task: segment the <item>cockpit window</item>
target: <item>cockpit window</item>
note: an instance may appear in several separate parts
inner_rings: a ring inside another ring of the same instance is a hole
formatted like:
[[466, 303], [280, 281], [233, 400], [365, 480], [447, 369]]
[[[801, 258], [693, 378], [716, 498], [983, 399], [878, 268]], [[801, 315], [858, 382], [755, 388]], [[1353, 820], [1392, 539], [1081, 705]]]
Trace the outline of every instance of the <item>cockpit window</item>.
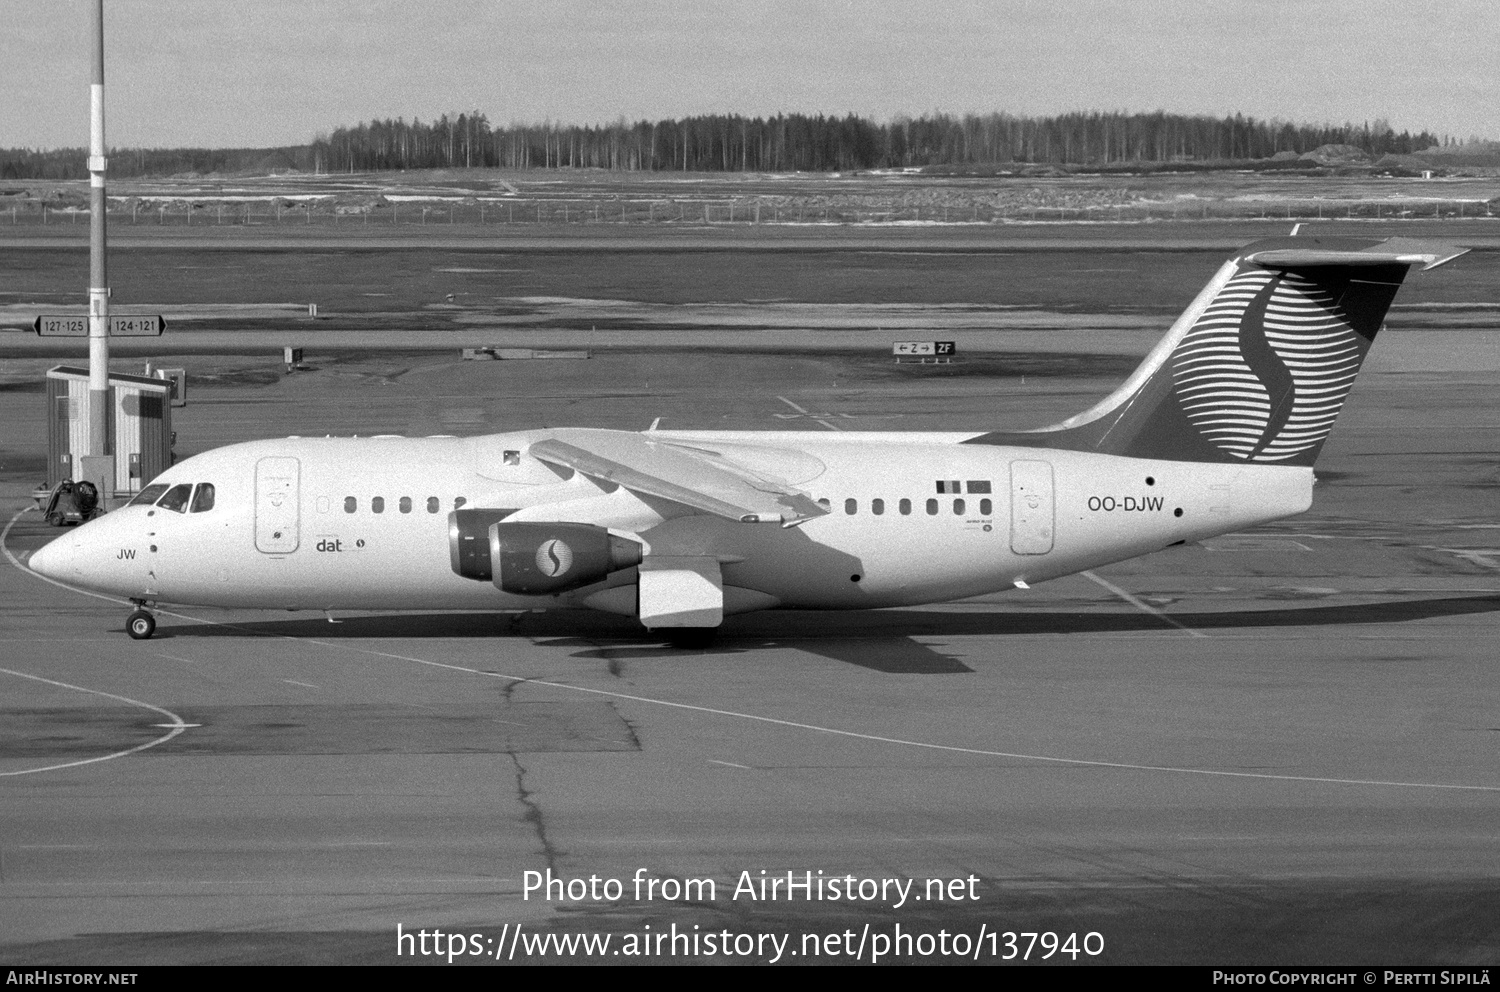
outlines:
[[141, 505], [152, 505], [168, 488], [166, 484], [154, 484], [148, 486], [129, 502], [126, 506]]
[[192, 500], [191, 513], [199, 513], [213, 509], [215, 502], [215, 487], [208, 483], [200, 483], [197, 487]]
[[184, 483], [172, 487], [155, 504], [162, 509], [171, 510], [181, 513], [186, 511], [192, 489], [192, 484]]

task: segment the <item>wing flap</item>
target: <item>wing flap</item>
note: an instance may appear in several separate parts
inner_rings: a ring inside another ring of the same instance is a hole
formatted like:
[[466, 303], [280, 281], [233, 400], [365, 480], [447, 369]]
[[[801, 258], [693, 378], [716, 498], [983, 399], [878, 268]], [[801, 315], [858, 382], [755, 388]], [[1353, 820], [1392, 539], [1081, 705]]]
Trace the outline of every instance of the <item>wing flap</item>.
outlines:
[[592, 478], [617, 484], [633, 491], [666, 499], [704, 512], [740, 522], [779, 522], [788, 525], [828, 513], [827, 509], [788, 484], [720, 458], [625, 432], [599, 432], [599, 436], [548, 438], [530, 445], [529, 454], [544, 462], [572, 469]]

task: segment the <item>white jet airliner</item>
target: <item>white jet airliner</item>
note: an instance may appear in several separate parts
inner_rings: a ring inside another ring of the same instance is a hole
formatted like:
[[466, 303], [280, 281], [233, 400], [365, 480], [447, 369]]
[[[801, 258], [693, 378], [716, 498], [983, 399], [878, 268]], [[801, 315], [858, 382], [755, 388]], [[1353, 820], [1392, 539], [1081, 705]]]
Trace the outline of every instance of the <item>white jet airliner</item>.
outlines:
[[1434, 268], [1464, 252], [1429, 241], [1300, 237], [1256, 241], [1225, 263], [1127, 382], [1092, 408], [1051, 427], [1015, 433], [852, 433], [551, 429], [463, 438], [289, 438], [231, 445], [186, 459], [156, 478], [130, 504], [58, 538], [31, 556], [29, 566], [46, 577], [133, 600], [126, 631], [135, 639], [152, 636], [154, 603], [301, 610], [503, 610], [558, 606], [585, 607], [635, 617], [647, 628], [712, 629], [727, 615], [770, 608], [854, 609], [924, 604], [1019, 587], [1303, 512], [1311, 505], [1314, 463], [1408, 267]]

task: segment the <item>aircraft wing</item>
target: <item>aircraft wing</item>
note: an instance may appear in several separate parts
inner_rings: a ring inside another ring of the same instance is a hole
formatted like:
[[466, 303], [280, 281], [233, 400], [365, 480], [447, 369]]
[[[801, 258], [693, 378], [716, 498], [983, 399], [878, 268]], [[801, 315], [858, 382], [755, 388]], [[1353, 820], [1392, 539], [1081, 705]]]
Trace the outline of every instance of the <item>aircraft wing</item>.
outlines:
[[739, 522], [780, 522], [787, 527], [830, 512], [805, 493], [785, 482], [739, 464], [711, 450], [652, 440], [640, 434], [602, 431], [596, 433], [570, 432], [568, 440], [550, 438], [531, 444], [528, 454], [544, 462], [573, 469], [587, 476]]

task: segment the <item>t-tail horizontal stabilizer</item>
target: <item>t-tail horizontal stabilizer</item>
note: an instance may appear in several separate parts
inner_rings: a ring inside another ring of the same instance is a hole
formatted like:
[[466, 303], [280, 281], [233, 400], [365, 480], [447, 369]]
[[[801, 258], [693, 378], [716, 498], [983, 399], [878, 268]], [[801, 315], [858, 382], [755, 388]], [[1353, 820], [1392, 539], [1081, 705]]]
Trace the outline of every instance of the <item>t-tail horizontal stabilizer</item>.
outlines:
[[1434, 269], [1455, 259], [1469, 251], [1445, 243], [1418, 239], [1394, 237], [1357, 250], [1319, 247], [1325, 243], [1315, 239], [1299, 239], [1296, 248], [1274, 248], [1243, 255], [1245, 261], [1273, 269], [1293, 269], [1326, 266], [1422, 265], [1422, 272]]
[[1405, 238], [1385, 239], [1281, 237], [1253, 243], [1228, 260], [1124, 385], [1091, 409], [1057, 425], [1037, 431], [983, 434], [967, 443], [1066, 449], [1162, 460], [1311, 466], [1330, 432], [1401, 282], [1412, 265], [1432, 270], [1467, 251], [1446, 244]]

